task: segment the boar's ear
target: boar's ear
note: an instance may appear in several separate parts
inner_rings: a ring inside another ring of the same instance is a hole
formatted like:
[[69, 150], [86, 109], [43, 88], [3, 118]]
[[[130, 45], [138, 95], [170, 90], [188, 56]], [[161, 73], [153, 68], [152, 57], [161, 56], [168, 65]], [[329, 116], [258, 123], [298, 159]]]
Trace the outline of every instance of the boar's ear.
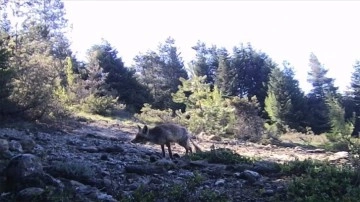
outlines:
[[146, 124], [143, 129], [143, 133], [147, 134], [148, 132], [148, 128]]
[[140, 133], [141, 129], [141, 128], [138, 124], [137, 126], [139, 130]]

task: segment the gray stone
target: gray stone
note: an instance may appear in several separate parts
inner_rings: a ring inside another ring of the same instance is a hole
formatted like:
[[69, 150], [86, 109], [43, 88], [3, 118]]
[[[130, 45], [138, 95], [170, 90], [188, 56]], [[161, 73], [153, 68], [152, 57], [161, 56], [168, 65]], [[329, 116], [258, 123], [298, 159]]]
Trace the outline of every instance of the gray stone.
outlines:
[[261, 177], [262, 176], [258, 173], [254, 171], [249, 170], [245, 170], [245, 171], [241, 173], [241, 178], [247, 180], [251, 183], [253, 183], [260, 179]]
[[43, 174], [43, 170], [42, 165], [39, 158], [34, 155], [30, 154], [22, 154], [16, 156], [12, 158], [7, 167], [5, 170], [6, 177], [10, 178], [17, 181], [18, 180], [22, 181], [20, 180], [23, 178], [33, 174]]
[[4, 139], [0, 139], [0, 153], [1, 153], [5, 152], [9, 150], [9, 144], [8, 140]]
[[224, 186], [225, 182], [225, 180], [223, 179], [219, 179], [215, 182], [215, 186]]
[[18, 152], [22, 153], [23, 151], [22, 145], [20, 144], [21, 143], [15, 140], [11, 140], [9, 144], [9, 150], [11, 151]]
[[23, 150], [25, 151], [23, 152], [32, 152], [36, 144], [36, 143], [32, 138], [28, 137], [21, 139], [20, 142], [21, 145]]
[[31, 154], [22, 154], [16, 156], [11, 159], [8, 165], [5, 169], [4, 173], [6, 178], [7, 189], [12, 190], [17, 190], [22, 189], [26, 186], [32, 185], [30, 186], [44, 185], [42, 177], [44, 176], [43, 168], [39, 158]]
[[29, 187], [24, 189], [19, 192], [18, 191], [17, 197], [17, 201], [32, 201], [38, 199], [45, 191], [44, 189], [37, 187]]
[[99, 152], [99, 149], [95, 146], [82, 146], [77, 148], [79, 149], [77, 150], [84, 151], [91, 153], [95, 153]]

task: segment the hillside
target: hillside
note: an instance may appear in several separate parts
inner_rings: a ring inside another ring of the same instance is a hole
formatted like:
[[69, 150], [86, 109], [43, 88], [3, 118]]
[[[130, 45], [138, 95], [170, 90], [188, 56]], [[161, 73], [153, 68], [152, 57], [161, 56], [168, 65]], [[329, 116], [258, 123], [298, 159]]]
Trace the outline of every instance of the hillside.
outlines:
[[151, 144], [143, 145], [129, 143], [137, 131], [136, 124], [112, 120], [94, 121], [82, 118], [75, 121], [68, 121], [59, 125], [52, 125], [21, 123], [3, 125], [0, 129], [0, 166], [1, 176], [0, 181], [1, 201], [155, 201], [264, 201], [285, 200], [282, 196], [286, 192], [291, 176], [283, 173], [279, 164], [297, 159], [302, 160], [309, 158], [341, 163], [346, 163], [348, 156], [347, 152], [332, 153], [319, 149], [309, 149], [299, 146], [290, 145], [285, 146], [267, 145], [262, 145], [231, 140], [213, 141], [203, 138], [199, 138], [195, 141], [206, 151], [209, 157], [218, 157], [205, 159], [202, 155], [197, 154], [190, 159], [184, 155], [184, 149], [176, 144], [172, 146], [173, 152], [179, 156], [174, 160], [161, 158], [161, 151], [160, 146]]

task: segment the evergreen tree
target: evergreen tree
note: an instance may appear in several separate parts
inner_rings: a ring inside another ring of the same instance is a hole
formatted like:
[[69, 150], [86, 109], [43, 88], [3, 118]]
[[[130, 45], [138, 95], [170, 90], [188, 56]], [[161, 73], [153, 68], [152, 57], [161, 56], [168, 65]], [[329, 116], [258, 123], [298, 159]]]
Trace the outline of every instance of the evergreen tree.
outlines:
[[228, 54], [226, 49], [220, 49], [218, 52], [219, 63], [218, 65], [216, 77], [215, 84], [223, 94], [227, 96], [229, 95], [233, 95], [235, 94], [233, 84], [234, 86], [234, 81], [235, 75], [233, 69], [231, 69], [230, 64], [230, 59], [229, 54]]
[[298, 80], [295, 79], [295, 74], [292, 67], [289, 66], [289, 63], [285, 62], [283, 63], [284, 67], [283, 72], [285, 77], [286, 89], [290, 96], [292, 106], [290, 111], [288, 115], [287, 116], [287, 125], [291, 126], [290, 127], [290, 128], [295, 129], [302, 132], [305, 132], [306, 124], [306, 117], [305, 110], [307, 109], [306, 102], [306, 98], [303, 91], [300, 88]]
[[311, 69], [308, 75], [308, 81], [312, 84], [313, 88], [308, 95], [308, 121], [310, 126], [316, 135], [324, 132], [328, 132], [330, 130], [331, 126], [329, 114], [329, 109], [326, 103], [326, 98], [338, 98], [337, 89], [334, 85], [334, 79], [326, 77], [328, 70], [323, 67], [320, 63], [318, 59], [312, 52], [310, 55], [309, 65]]
[[254, 50], [249, 43], [246, 47], [242, 45], [239, 47], [234, 47], [233, 52], [231, 59], [230, 65], [230, 69], [232, 69], [234, 77], [234, 86], [233, 84], [231, 92], [234, 92], [233, 96], [238, 96], [242, 98], [244, 97], [250, 99], [254, 96], [256, 96], [259, 102], [262, 110], [264, 108], [264, 104], [265, 98], [267, 94], [267, 84], [269, 80], [269, 75], [271, 71], [276, 65], [272, 61], [265, 53], [259, 52]]
[[355, 118], [354, 129], [352, 133], [353, 136], [359, 136], [360, 128], [360, 61], [356, 61], [356, 62], [353, 67], [353, 72], [351, 78], [351, 89], [349, 97], [353, 106], [351, 111], [355, 113]]
[[166, 109], [170, 108], [172, 109], [183, 108], [183, 105], [180, 106], [178, 103], [174, 103], [172, 100], [171, 94], [176, 92], [181, 84], [180, 78], [188, 79], [187, 73], [184, 67], [183, 62], [176, 48], [174, 39], [168, 38], [164, 44], [160, 44], [157, 52], [153, 51], [149, 51], [145, 54], [141, 54], [135, 57], [135, 63], [136, 63], [134, 67], [139, 74], [138, 77], [139, 81], [149, 89], [152, 96], [155, 100], [151, 104], [154, 108], [161, 109]]
[[284, 73], [277, 67], [272, 70], [272, 72], [270, 76], [270, 80], [268, 86], [268, 95], [265, 100], [265, 109], [267, 113], [270, 118], [271, 122], [270, 124], [276, 126], [277, 130], [284, 132], [284, 126], [287, 125], [288, 117], [290, 113], [292, 107], [291, 98], [289, 93], [286, 88], [286, 83]]
[[11, 86], [11, 82], [12, 76], [11, 78], [12, 73], [10, 69], [9, 68], [9, 53], [4, 45], [4, 41], [0, 39], [0, 115], [3, 115], [6, 109], [10, 107], [9, 97], [11, 93], [12, 89]]
[[205, 82], [211, 84], [211, 86], [214, 85], [215, 81], [217, 68], [219, 64], [219, 60], [216, 46], [211, 46], [213, 47], [208, 48], [204, 42], [198, 41], [196, 45], [191, 48], [196, 51], [196, 55], [194, 60], [191, 61], [195, 75], [200, 77], [205, 76], [206, 76], [206, 78]]
[[177, 92], [172, 96], [175, 102], [186, 104], [186, 112], [184, 113], [177, 111], [177, 115], [181, 117], [182, 124], [186, 125], [192, 132], [198, 133], [202, 131], [209, 134], [218, 135], [223, 135], [233, 129], [234, 119], [234, 114], [235, 108], [231, 106], [230, 99], [224, 98], [216, 85], [211, 90], [211, 84], [205, 82], [206, 76], [201, 77], [195, 76], [187, 80], [180, 78], [182, 84]]
[[265, 109], [269, 116], [271, 121], [272, 125], [276, 126], [277, 130], [284, 132], [285, 126], [289, 126], [290, 128], [299, 130], [303, 131], [305, 121], [303, 111], [305, 109], [304, 104], [304, 96], [298, 85], [298, 81], [294, 78], [294, 74], [293, 69], [289, 67], [287, 62], [283, 62], [284, 68], [281, 70], [277, 67], [273, 69], [270, 78], [268, 85], [268, 95], [265, 100]]
[[354, 130], [353, 124], [353, 120], [347, 121], [345, 118], [345, 110], [338, 98], [334, 97], [328, 97], [326, 100], [329, 110], [329, 116], [331, 128], [330, 133], [327, 134], [327, 136], [330, 140], [331, 141], [339, 141], [341, 137], [342, 138], [346, 138], [349, 137]]
[[113, 96], [118, 97], [121, 102], [125, 103], [128, 109], [137, 111], [140, 110], [144, 103], [145, 103], [151, 99], [150, 95], [145, 87], [139, 83], [136, 79], [134, 75], [135, 72], [124, 66], [122, 59], [117, 56], [118, 53], [116, 49], [111, 46], [110, 43], [105, 40], [104, 39], [100, 45], [95, 45], [90, 49], [88, 51], [88, 59], [90, 64], [97, 62], [100, 67], [107, 75], [104, 83], [107, 87], [106, 88], [108, 92], [112, 91]]
[[63, 63], [66, 56], [70, 52], [67, 46], [62, 54], [58, 54], [61, 46], [59, 44], [67, 41], [63, 30], [66, 26], [65, 13], [63, 3], [59, 0], [38, 0], [30, 1], [10, 0], [4, 3], [6, 10], [11, 10], [13, 15], [6, 19], [19, 20], [19, 24], [14, 24], [7, 22], [5, 27], [8, 34], [7, 48], [11, 53], [9, 68], [13, 73], [11, 99], [17, 106], [12, 108], [8, 108], [6, 113], [24, 113], [32, 118], [37, 118], [41, 117], [48, 112], [54, 114], [58, 111], [61, 110], [53, 93], [54, 93], [59, 80], [64, 79], [64, 67]]

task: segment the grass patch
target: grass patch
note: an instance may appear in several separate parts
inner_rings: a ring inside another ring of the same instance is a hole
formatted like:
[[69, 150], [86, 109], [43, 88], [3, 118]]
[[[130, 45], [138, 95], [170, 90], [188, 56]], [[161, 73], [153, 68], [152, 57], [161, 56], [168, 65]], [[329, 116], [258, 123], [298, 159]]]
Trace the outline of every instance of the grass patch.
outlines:
[[309, 135], [302, 133], [284, 133], [286, 134], [282, 134], [279, 138], [282, 142], [298, 144], [302, 145], [318, 147], [328, 144], [330, 144], [330, 142], [326, 135], [325, 134], [317, 135], [312, 135], [314, 134]]
[[141, 186], [133, 192], [131, 196], [125, 197], [119, 200], [122, 202], [136, 202], [140, 201], [142, 202], [165, 201], [179, 202], [188, 201], [213, 202], [223, 202], [230, 201], [226, 195], [218, 193], [213, 190], [207, 188], [199, 190], [196, 189], [202, 184], [204, 180], [203, 176], [199, 173], [195, 172], [193, 177], [187, 179], [181, 184], [174, 184], [170, 186], [157, 186], [152, 189], [145, 186]]
[[358, 201], [360, 194], [360, 171], [349, 166], [339, 166], [331, 165], [330, 163], [310, 160], [306, 160], [304, 161], [295, 161], [286, 163], [281, 165], [282, 173], [289, 176], [289, 175], [293, 177], [289, 184], [287, 193], [279, 198], [282, 200], [287, 201]]
[[217, 149], [212, 149], [209, 151], [195, 153], [189, 157], [192, 160], [198, 160], [207, 159], [209, 163], [218, 163], [227, 165], [231, 164], [244, 163], [253, 163], [254, 161], [253, 159], [248, 157], [242, 156], [231, 150], [226, 148], [221, 148]]
[[106, 121], [110, 122], [112, 121], [116, 121], [115, 117], [99, 115], [98, 114], [94, 114], [82, 111], [79, 111], [75, 113], [75, 115], [76, 117], [80, 117], [88, 120], [99, 121]]
[[78, 111], [74, 113], [75, 117], [82, 118], [87, 120], [96, 121], [105, 121], [111, 124], [116, 124], [120, 120], [122, 125], [132, 126], [136, 126], [136, 124], [134, 120], [134, 117], [128, 112], [120, 112], [113, 114], [115, 115], [107, 116], [103, 115], [93, 114], [86, 112], [82, 111]]

